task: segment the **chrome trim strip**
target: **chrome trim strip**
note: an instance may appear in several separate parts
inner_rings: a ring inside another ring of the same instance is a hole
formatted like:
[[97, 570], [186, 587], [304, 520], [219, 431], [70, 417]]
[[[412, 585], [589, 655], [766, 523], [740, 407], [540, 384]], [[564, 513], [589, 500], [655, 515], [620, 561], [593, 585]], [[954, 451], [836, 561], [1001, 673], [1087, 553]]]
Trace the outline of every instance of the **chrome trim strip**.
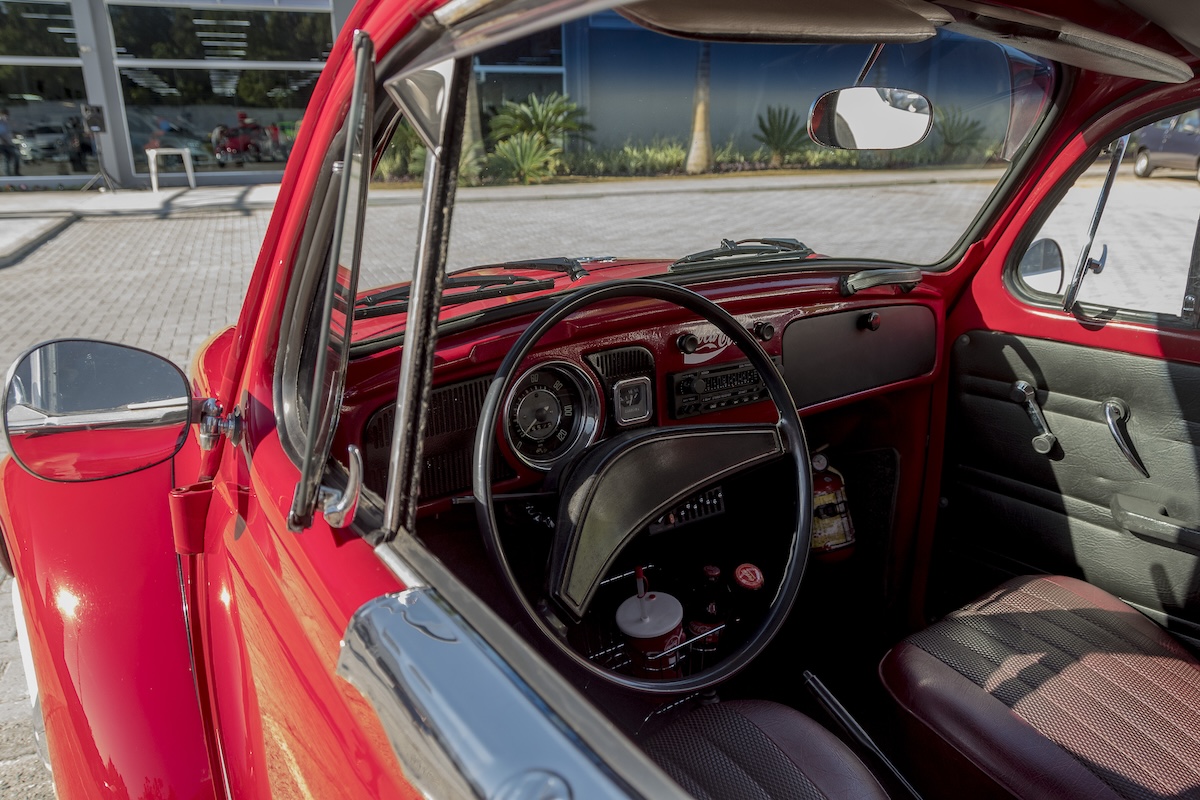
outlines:
[[[632, 741], [603, 716], [579, 689], [550, 664], [413, 537], [402, 536], [376, 548], [376, 552], [398, 579], [415, 578], [409, 588], [428, 586], [435, 587], [440, 602], [451, 609], [462, 625], [469, 627], [479, 644], [493, 654], [501, 668], [510, 674], [510, 679], [530, 690], [533, 705], [565, 727], [580, 749], [586, 751], [613, 773], [614, 779], [630, 796], [668, 800], [685, 800], [690, 796], [672, 780]], [[389, 723], [385, 718], [384, 726], [391, 736]], [[394, 705], [400, 698], [387, 701]], [[576, 793], [576, 797], [593, 795]]]
[[1073, 275], [1064, 295], [1062, 310], [1082, 317], [1082, 311], [1074, 310], [1083, 280], [1087, 273], [1091, 252], [1102, 216], [1118, 170], [1125, 153], [1131, 134], [1126, 133], [1113, 142], [1110, 163], [1096, 203], [1087, 232], [1087, 239], [1078, 257]]
[[446, 60], [462, 58], [492, 47], [509, 42], [542, 29], [621, 5], [626, 0], [453, 0], [431, 14], [430, 23], [443, 29], [440, 38], [385, 82], [385, 86]]
[[[337, 671], [363, 693], [379, 716], [407, 779], [427, 797], [507, 797], [511, 796], [624, 798], [629, 796], [562, 720], [547, 710], [534, 691], [430, 588], [416, 588], [374, 599], [358, 610], [351, 619], [342, 644]], [[533, 795], [513, 791], [533, 786], [542, 790]]]

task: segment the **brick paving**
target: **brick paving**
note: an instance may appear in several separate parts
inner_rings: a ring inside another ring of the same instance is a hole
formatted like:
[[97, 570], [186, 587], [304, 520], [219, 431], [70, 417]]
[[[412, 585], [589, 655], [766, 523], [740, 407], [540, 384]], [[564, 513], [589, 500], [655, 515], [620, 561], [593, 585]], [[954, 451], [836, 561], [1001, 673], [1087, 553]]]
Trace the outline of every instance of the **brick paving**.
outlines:
[[[462, 192], [453, 227], [452, 266], [548, 255], [676, 255], [713, 246], [723, 237], [795, 236], [828, 254], [851, 253], [929, 261], [941, 256], [989, 192], [988, 185], [954, 184], [775, 190], [765, 194], [714, 191], [628, 192], [573, 197], [568, 194], [517, 192], [502, 202], [495, 191]], [[139, 215], [82, 218], [15, 265], [0, 271], [0, 367], [8, 366], [27, 346], [54, 337], [85, 336], [127, 343], [162, 354], [184, 367], [209, 334], [235, 321], [270, 213], [253, 207], [222, 211], [194, 209], [180, 203], [169, 216]], [[1174, 306], [1178, 301], [1200, 205], [1200, 190], [1193, 181], [1167, 177], [1146, 181], [1120, 180], [1100, 240], [1111, 244], [1109, 271], [1089, 278], [1084, 295], [1145, 308]], [[0, 583], [0, 798], [52, 798], [54, 791], [38, 758], [29, 725], [30, 709], [17, 647], [9, 579]], [[418, 211], [414, 195], [391, 193], [369, 208], [362, 287], [405, 280], [410, 272]], [[1091, 194], [1083, 190], [1071, 195], [1044, 231], [1062, 242], [1068, 264], [1077, 257], [1081, 230], [1091, 212]], [[863, 226], [858, 220], [869, 206], [904, 222], [887, 230]]]

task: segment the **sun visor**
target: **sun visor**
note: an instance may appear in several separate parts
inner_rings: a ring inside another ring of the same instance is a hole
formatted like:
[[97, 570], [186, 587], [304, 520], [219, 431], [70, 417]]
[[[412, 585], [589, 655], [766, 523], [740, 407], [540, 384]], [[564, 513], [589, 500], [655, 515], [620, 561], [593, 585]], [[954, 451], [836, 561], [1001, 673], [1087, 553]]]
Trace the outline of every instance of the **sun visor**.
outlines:
[[1200, 55], [1200, 16], [1195, 5], [1177, 0], [1122, 0], [1122, 4], [1141, 14], [1167, 31], [1193, 54]]
[[749, 41], [803, 43], [916, 42], [931, 38], [939, 26], [952, 22], [954, 17], [944, 9], [923, 0], [855, 0], [851, 2], [831, 2], [827, 0], [741, 0], [733, 4], [727, 0], [646, 0], [618, 9], [619, 13], [641, 26], [664, 33], [684, 37], [720, 41]]
[[949, 30], [1011, 46], [1033, 55], [1101, 73], [1169, 83], [1182, 83], [1193, 78], [1192, 69], [1183, 61], [1160, 51], [1049, 16], [976, 3], [965, 0], [939, 0], [940, 4], [950, 9], [955, 21], [945, 27]]

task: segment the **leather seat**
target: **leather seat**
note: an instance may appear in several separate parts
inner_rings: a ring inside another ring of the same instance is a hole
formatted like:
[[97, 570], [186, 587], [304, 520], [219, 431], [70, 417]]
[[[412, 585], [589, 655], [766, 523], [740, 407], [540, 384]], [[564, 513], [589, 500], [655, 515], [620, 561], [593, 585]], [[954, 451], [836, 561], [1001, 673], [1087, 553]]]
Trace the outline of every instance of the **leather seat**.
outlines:
[[891, 649], [880, 665], [880, 676], [902, 710], [911, 772], [926, 796], [1128, 799], [1200, 798], [1200, 662], [1157, 625], [1111, 595], [1088, 584], [1064, 577], [1026, 577], [1015, 579]]
[[889, 797], [872, 774], [847, 746], [815, 721], [789, 707], [765, 701], [732, 701], [699, 707], [653, 735], [646, 744], [646, 750], [656, 762], [686, 790], [700, 800], [724, 800], [734, 798], [788, 798], [792, 800], [821, 800], [825, 798], [875, 800]]

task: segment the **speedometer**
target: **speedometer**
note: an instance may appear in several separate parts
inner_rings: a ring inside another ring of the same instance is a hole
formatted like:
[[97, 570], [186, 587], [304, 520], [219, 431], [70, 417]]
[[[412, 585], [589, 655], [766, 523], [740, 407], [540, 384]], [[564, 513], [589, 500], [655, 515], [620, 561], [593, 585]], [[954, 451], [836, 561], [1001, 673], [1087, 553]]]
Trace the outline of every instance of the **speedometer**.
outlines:
[[506, 436], [513, 451], [522, 461], [538, 469], [548, 469], [557, 461], [585, 447], [597, 433], [598, 401], [594, 388], [580, 370], [567, 362], [545, 362], [526, 372], [514, 385], [506, 405]]

